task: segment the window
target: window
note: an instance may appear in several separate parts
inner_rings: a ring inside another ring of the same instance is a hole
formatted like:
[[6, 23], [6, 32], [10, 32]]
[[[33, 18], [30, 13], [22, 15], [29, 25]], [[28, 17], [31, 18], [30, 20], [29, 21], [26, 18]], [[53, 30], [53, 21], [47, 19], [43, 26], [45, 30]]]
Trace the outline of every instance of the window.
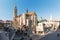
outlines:
[[43, 31], [39, 31], [38, 33], [43, 33]]

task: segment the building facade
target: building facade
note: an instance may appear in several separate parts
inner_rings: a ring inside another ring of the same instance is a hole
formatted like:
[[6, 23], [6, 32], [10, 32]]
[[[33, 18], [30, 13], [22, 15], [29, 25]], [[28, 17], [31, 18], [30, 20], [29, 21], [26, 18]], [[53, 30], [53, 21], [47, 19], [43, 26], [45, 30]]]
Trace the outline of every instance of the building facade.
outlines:
[[35, 31], [37, 23], [37, 16], [35, 12], [28, 12], [28, 9], [24, 15], [24, 13], [19, 15], [18, 17], [17, 12], [17, 8], [15, 4], [14, 9], [14, 14], [13, 23], [14, 27], [18, 29], [19, 27], [21, 29], [23, 26], [24, 25], [30, 28], [30, 29]]
[[59, 26], [59, 21], [53, 20], [49, 20], [39, 23], [38, 24], [36, 27], [36, 34], [39, 35], [47, 35], [47, 34], [55, 32], [58, 28]]
[[3, 29], [4, 21], [2, 20], [0, 20], [0, 29]]
[[4, 21], [4, 27], [12, 27], [12, 21], [11, 20], [8, 20]]

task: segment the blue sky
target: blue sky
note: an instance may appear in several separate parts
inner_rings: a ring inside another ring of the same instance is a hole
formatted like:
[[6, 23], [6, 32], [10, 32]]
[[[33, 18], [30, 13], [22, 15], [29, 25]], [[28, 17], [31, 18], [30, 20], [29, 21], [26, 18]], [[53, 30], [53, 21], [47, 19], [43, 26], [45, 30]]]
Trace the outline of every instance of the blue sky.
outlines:
[[50, 15], [54, 16], [53, 17], [53, 18], [58, 19], [60, 19], [60, 0], [0, 0], [0, 19], [5, 20], [13, 20], [14, 8], [14, 4], [16, 4], [18, 11], [18, 15], [26, 12], [26, 8], [27, 10], [28, 8], [29, 12], [34, 11], [36, 12], [38, 18], [42, 17], [48, 19], [49, 19]]

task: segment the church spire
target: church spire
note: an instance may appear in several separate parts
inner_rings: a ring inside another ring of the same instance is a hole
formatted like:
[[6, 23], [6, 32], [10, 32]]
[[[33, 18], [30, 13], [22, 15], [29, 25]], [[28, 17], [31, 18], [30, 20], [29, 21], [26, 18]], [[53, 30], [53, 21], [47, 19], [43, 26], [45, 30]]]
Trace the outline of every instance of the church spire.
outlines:
[[17, 8], [15, 3], [14, 8], [14, 17], [17, 17]]
[[27, 8], [26, 13], [28, 13], [28, 9]]

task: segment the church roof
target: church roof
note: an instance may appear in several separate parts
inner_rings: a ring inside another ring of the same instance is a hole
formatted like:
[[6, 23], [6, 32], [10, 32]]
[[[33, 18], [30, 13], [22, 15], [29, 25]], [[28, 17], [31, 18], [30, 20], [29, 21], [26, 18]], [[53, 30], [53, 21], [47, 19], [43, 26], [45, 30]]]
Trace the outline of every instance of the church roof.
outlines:
[[30, 12], [26, 13], [26, 15], [35, 16], [37, 14], [34, 12]]
[[[28, 12], [24, 15], [31, 16], [36, 16], [36, 13], [34, 12]], [[20, 16], [16, 16], [18, 17], [22, 16], [22, 14], [18, 15]]]

